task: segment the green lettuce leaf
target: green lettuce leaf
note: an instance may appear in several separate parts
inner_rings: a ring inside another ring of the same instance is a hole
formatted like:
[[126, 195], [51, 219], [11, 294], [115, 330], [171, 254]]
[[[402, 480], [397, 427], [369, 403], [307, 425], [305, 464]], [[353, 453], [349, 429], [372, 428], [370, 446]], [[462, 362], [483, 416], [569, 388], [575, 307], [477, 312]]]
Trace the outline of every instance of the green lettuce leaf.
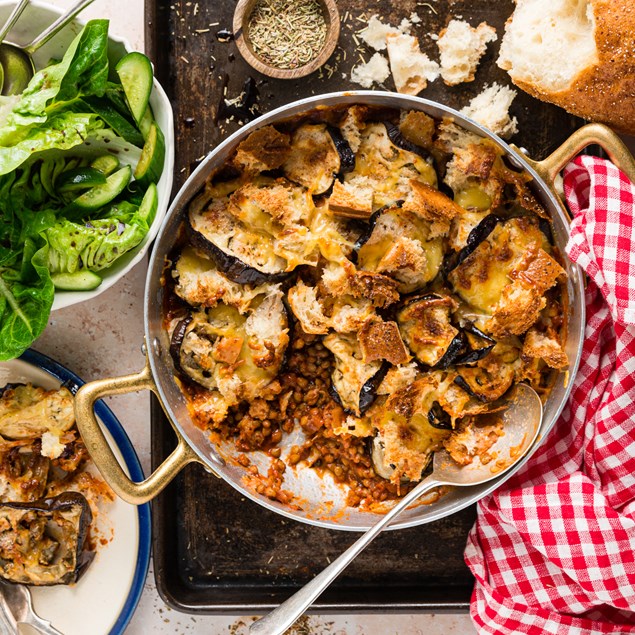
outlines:
[[103, 96], [108, 84], [108, 20], [91, 20], [69, 46], [61, 62], [46, 67], [36, 73], [14, 107], [13, 112], [9, 117], [8, 124], [21, 126], [44, 122], [47, 118], [46, 109], [56, 102], [68, 102], [84, 94]]
[[43, 233], [48, 245], [48, 266], [51, 273], [72, 273], [81, 269], [99, 271], [106, 268], [125, 253], [140, 243], [147, 232], [147, 227], [135, 222], [129, 224], [115, 218], [106, 218], [87, 222], [83, 225], [66, 220], [61, 221]]
[[45, 245], [38, 249], [34, 241], [30, 240], [25, 245], [25, 254], [33, 254], [22, 266], [22, 271], [12, 268], [0, 268], [0, 360], [12, 359], [21, 355], [42, 332], [47, 324], [54, 297], [54, 288], [47, 265], [47, 257], [48, 247]]
[[[10, 132], [7, 128], [0, 128], [0, 175], [7, 174], [21, 165], [35, 153], [50, 149], [66, 150], [82, 144], [89, 136], [104, 128], [104, 122], [95, 114], [68, 112], [61, 112], [40, 126], [33, 126], [26, 130]], [[26, 136], [21, 135], [26, 132]]]

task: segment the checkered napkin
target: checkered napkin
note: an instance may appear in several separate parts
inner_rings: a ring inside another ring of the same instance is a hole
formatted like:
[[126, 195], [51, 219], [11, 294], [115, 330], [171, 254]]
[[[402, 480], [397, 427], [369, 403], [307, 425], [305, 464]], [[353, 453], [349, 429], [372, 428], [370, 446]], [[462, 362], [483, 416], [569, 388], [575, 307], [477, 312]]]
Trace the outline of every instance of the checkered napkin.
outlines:
[[464, 558], [476, 578], [470, 613], [479, 633], [585, 635], [635, 632], [635, 186], [611, 162], [583, 155], [567, 166], [564, 172], [565, 195], [574, 218], [566, 251], [590, 276], [586, 292], [587, 322], [582, 359], [569, 402], [559, 420], [531, 460], [496, 492], [479, 502], [477, 521], [469, 536]]

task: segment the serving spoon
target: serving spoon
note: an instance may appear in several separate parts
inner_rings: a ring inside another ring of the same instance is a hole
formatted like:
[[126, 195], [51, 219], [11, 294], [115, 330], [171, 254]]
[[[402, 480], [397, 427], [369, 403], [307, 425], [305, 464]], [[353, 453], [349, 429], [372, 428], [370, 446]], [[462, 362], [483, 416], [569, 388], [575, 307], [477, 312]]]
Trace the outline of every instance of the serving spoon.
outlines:
[[540, 431], [543, 413], [541, 399], [530, 386], [521, 383], [517, 385], [509, 399], [507, 408], [488, 417], [501, 417], [504, 431], [488, 452], [492, 459], [483, 465], [478, 457], [465, 467], [455, 462], [445, 450], [436, 451], [433, 460], [433, 472], [412, 490], [338, 558], [299, 591], [266, 616], [251, 624], [249, 633], [259, 635], [281, 635], [295, 622], [354, 559], [364, 549], [401, 513], [430, 489], [444, 485], [469, 486], [481, 484], [498, 477], [519, 462], [533, 445]]
[[34, 74], [35, 68], [32, 55], [70, 22], [86, 7], [95, 0], [81, 0], [55, 21], [29, 44], [25, 46], [19, 46], [9, 42], [5, 42], [4, 39], [28, 4], [30, 0], [21, 0], [21, 2], [17, 5], [0, 31], [0, 65], [2, 69], [2, 95], [18, 95], [24, 91]]

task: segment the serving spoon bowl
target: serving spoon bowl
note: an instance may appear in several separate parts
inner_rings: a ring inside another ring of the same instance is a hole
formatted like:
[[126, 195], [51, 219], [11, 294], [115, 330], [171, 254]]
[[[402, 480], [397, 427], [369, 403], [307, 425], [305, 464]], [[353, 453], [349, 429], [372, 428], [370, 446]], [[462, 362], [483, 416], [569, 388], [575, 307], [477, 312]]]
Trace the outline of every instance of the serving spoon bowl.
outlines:
[[29, 45], [23, 46], [4, 41], [4, 39], [29, 3], [29, 0], [21, 0], [14, 9], [0, 31], [0, 86], [2, 86], [2, 95], [17, 95], [22, 93], [28, 85], [35, 72], [35, 66], [32, 56], [39, 48], [45, 44], [68, 24], [86, 7], [95, 0], [81, 0], [56, 20], [39, 35]]
[[488, 416], [488, 423], [494, 423], [497, 416], [502, 420], [504, 434], [499, 436], [488, 452], [489, 460], [483, 463], [477, 455], [468, 465], [460, 465], [451, 458], [447, 451], [441, 450], [434, 453], [432, 474], [425, 478], [338, 558], [299, 591], [266, 616], [251, 624], [249, 632], [256, 635], [282, 635], [310, 606], [319, 596], [339, 575], [399, 514], [433, 488], [446, 485], [455, 486], [479, 485], [497, 477], [517, 463], [531, 449], [539, 434], [543, 413], [541, 400], [535, 391], [528, 385], [520, 383], [515, 387], [504, 410]]

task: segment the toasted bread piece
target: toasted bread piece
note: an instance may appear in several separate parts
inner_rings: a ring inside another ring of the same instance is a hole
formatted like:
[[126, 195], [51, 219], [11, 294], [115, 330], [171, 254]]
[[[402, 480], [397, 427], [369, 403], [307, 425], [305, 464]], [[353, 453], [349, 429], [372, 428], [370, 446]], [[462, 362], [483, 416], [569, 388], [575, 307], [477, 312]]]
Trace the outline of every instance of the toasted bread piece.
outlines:
[[376, 321], [370, 320], [360, 330], [358, 334], [358, 340], [360, 344], [364, 362], [366, 363], [377, 360], [386, 360], [395, 365], [405, 364], [409, 361], [410, 357], [401, 337], [397, 323], [393, 321]]
[[282, 167], [287, 177], [291, 180], [304, 186], [313, 194], [320, 194], [327, 190], [333, 182], [334, 176], [340, 170], [340, 157], [325, 124], [304, 124], [294, 131], [291, 141], [291, 150]]
[[253, 132], [243, 141], [238, 146], [234, 160], [235, 164], [242, 167], [249, 172], [257, 172], [276, 169], [282, 166], [289, 154], [291, 145], [289, 136], [276, 130], [273, 126], [266, 126]]
[[512, 282], [503, 288], [500, 299], [488, 324], [489, 329], [497, 337], [522, 334], [530, 328], [536, 321], [540, 312], [546, 304], [544, 296], [545, 291], [552, 287], [560, 276], [565, 274], [564, 269], [548, 254], [542, 249], [530, 244], [525, 253], [510, 274]]
[[337, 180], [334, 182], [332, 192], [328, 200], [329, 211], [336, 215], [351, 218], [356, 218], [367, 219], [372, 215], [373, 209], [373, 198], [374, 190], [367, 177], [357, 177], [356, 179], [345, 182], [341, 182]]
[[545, 334], [540, 332], [535, 329], [530, 329], [526, 334], [522, 352], [522, 357], [538, 358], [543, 360], [549, 367], [557, 369], [567, 368], [568, 364], [568, 360], [567, 356], [559, 342]]
[[414, 144], [430, 150], [433, 145], [433, 140], [436, 130], [436, 124], [434, 119], [425, 113], [420, 111], [409, 111], [402, 114], [399, 125], [399, 129], [404, 138]]

